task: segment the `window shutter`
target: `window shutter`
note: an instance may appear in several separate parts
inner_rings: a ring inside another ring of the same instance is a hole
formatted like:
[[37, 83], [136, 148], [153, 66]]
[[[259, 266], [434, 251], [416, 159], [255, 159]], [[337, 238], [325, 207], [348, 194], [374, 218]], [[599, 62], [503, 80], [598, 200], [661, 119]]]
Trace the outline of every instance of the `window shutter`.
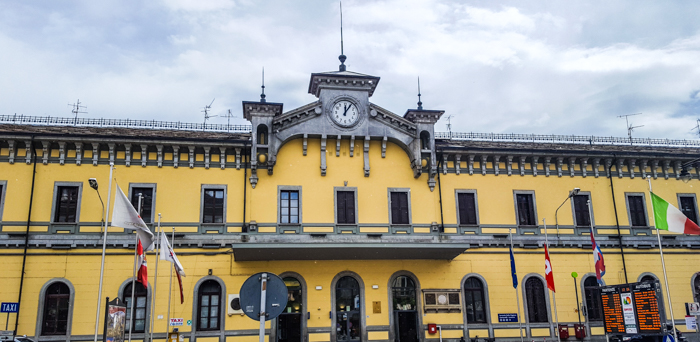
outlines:
[[355, 217], [355, 209], [354, 192], [346, 192], [345, 198], [346, 204], [345, 202], [346, 208], [346, 217], [347, 221], [346, 223], [352, 224], [356, 224]]

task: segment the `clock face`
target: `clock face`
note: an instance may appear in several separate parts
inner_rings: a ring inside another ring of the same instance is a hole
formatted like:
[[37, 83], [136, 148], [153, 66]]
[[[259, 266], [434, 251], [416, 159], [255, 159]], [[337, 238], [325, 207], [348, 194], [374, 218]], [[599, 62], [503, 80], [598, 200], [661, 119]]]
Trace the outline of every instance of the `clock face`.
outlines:
[[341, 100], [336, 102], [331, 109], [330, 116], [333, 121], [340, 126], [349, 127], [355, 124], [359, 121], [360, 117], [359, 111], [357, 107], [354, 103], [347, 100]]

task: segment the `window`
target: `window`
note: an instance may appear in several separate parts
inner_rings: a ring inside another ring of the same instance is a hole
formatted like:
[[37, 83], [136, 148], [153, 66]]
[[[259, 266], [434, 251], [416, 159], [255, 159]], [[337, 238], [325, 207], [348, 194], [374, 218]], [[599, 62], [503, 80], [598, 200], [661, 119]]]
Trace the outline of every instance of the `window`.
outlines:
[[647, 274], [640, 278], [639, 282], [652, 282], [652, 283], [656, 281], [657, 280], [654, 276], [650, 275]]
[[584, 281], [583, 285], [584, 287], [584, 295], [585, 303], [587, 311], [587, 317], [588, 321], [603, 321], [602, 306], [600, 294], [600, 290], [595, 276], [588, 276]]
[[300, 223], [299, 216], [300, 211], [299, 198], [299, 191], [295, 190], [280, 190], [280, 215], [279, 222], [285, 224], [296, 224]]
[[78, 186], [57, 186], [56, 191], [55, 211], [54, 216], [54, 222], [67, 223], [73, 223], [77, 222], [79, 195], [80, 191]]
[[361, 297], [360, 285], [356, 279], [350, 276], [344, 276], [337, 281], [335, 289], [336, 334], [336, 341], [360, 341], [362, 333], [361, 326], [361, 307], [363, 300]]
[[207, 186], [202, 188], [202, 223], [225, 223], [225, 187], [217, 186], [219, 187]]
[[516, 200], [517, 216], [519, 226], [537, 226], [538, 221], [536, 217], [535, 212], [534, 193], [515, 193]]
[[221, 288], [220, 284], [214, 280], [207, 280], [200, 286], [199, 291], [198, 312], [197, 314], [198, 320], [197, 330], [219, 330], [220, 326]]
[[574, 214], [575, 226], [580, 227], [590, 227], [591, 223], [590, 213], [588, 205], [589, 198], [591, 197], [587, 194], [574, 195], [572, 201], [574, 210]]
[[544, 323], [548, 322], [546, 295], [542, 279], [535, 277], [529, 277], [525, 283], [525, 294], [527, 306], [527, 310], [528, 318], [530, 323]]
[[697, 214], [696, 203], [696, 199], [694, 195], [679, 195], [679, 204], [681, 212], [692, 221], [697, 224], [698, 223]]
[[484, 286], [481, 280], [475, 277], [468, 277], [464, 284], [464, 301], [466, 309], [467, 321], [469, 323], [487, 323], [485, 309], [486, 305], [485, 300]]
[[123, 301], [126, 303], [126, 327], [125, 331], [129, 331], [130, 327], [132, 327], [134, 333], [142, 333], [145, 331], [147, 300], [147, 290], [140, 282], [133, 282], [136, 287], [134, 294], [134, 301], [136, 304], [134, 308], [134, 321], [131, 320], [131, 308], [132, 304], [131, 300], [132, 290], [132, 281], [131, 283], [130, 281], [123, 291], [122, 296]]
[[402, 224], [406, 225], [410, 224], [410, 209], [409, 192], [402, 190], [390, 190], [390, 218], [391, 224], [397, 225]]
[[[153, 222], [153, 218], [154, 206], [155, 185], [132, 185], [130, 189], [130, 195], [131, 202], [133, 206], [137, 211], [145, 223], [149, 224]], [[139, 213], [139, 195], [141, 195], [141, 207]]]
[[478, 225], [477, 214], [477, 208], [476, 193], [472, 191], [457, 191], [457, 207], [458, 221], [460, 225]]
[[5, 192], [4, 192], [6, 188], [6, 181], [0, 181], [0, 221], [2, 221], [2, 217], [4, 205]]
[[693, 280], [693, 291], [695, 302], [700, 302], [700, 274], [698, 273], [696, 273]]
[[49, 286], [45, 294], [41, 335], [67, 335], [69, 314], [70, 298], [70, 289], [64, 282], [56, 282]]
[[356, 220], [355, 191], [337, 190], [336, 193], [336, 218], [338, 224], [355, 224]]
[[627, 196], [629, 215], [629, 221], [631, 226], [648, 226], [647, 222], [647, 218], [645, 206], [644, 195], [629, 195]]
[[407, 276], [400, 276], [393, 280], [392, 288], [393, 310], [417, 310], [416, 301], [416, 286], [414, 280]]

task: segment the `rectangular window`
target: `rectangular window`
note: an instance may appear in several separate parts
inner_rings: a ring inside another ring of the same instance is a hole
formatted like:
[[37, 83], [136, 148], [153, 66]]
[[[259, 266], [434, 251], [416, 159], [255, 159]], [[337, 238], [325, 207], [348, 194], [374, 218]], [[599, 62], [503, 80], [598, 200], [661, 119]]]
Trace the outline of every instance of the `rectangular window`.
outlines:
[[300, 209], [299, 202], [299, 191], [295, 190], [280, 190], [280, 223], [287, 224], [299, 224], [299, 210]]
[[58, 186], [56, 192], [55, 212], [54, 217], [54, 222], [61, 223], [73, 223], [77, 222], [77, 216], [79, 196], [79, 186]]
[[410, 224], [409, 217], [409, 197], [407, 191], [390, 191], [390, 204], [391, 224], [397, 225], [402, 224]]
[[679, 195], [679, 203], [681, 212], [692, 221], [697, 224], [698, 223], [697, 216], [696, 200], [695, 196]]
[[590, 214], [588, 206], [588, 203], [590, 196], [586, 194], [581, 194], [575, 195], [572, 199], [574, 210], [574, 215], [575, 225], [578, 227], [590, 227], [591, 223]]
[[355, 211], [355, 191], [336, 191], [336, 199], [337, 221], [338, 224], [356, 224]]
[[627, 197], [629, 213], [629, 221], [631, 226], [648, 226], [646, 213], [645, 208], [644, 197], [641, 195], [628, 195]]
[[476, 193], [472, 192], [458, 192], [457, 194], [458, 216], [460, 225], [478, 225], [477, 216], [477, 212]]
[[[153, 202], [154, 192], [154, 187], [150, 186], [132, 186], [131, 189], [131, 202], [133, 206], [137, 211], [142, 218], [144, 222], [148, 224], [153, 222], [154, 200]], [[139, 195], [141, 195], [141, 207], [139, 213]]]
[[530, 193], [525, 194], [521, 193], [516, 194], [516, 201], [518, 221], [518, 225], [523, 226], [537, 226], [537, 219], [535, 215], [534, 202], [534, 194]]
[[224, 223], [225, 194], [225, 188], [203, 188], [202, 209], [202, 223]]

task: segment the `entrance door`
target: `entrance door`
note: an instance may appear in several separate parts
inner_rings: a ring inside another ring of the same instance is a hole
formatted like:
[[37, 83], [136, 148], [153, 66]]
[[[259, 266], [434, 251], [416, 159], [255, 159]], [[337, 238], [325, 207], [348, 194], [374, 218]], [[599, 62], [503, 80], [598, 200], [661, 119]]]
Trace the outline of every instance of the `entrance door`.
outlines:
[[353, 277], [347, 276], [338, 280], [336, 287], [336, 301], [335, 305], [336, 317], [336, 342], [349, 341], [359, 341], [361, 338], [361, 303], [359, 283]]
[[392, 309], [394, 317], [394, 324], [395, 340], [398, 342], [418, 342], [418, 315], [416, 303], [416, 288], [415, 283], [410, 277], [404, 276], [399, 276], [394, 281], [392, 285]]
[[277, 342], [302, 342], [302, 320], [303, 316], [302, 289], [300, 282], [296, 278], [290, 277], [285, 277], [284, 280], [288, 290], [288, 298], [287, 305], [283, 313], [278, 316], [277, 321]]

